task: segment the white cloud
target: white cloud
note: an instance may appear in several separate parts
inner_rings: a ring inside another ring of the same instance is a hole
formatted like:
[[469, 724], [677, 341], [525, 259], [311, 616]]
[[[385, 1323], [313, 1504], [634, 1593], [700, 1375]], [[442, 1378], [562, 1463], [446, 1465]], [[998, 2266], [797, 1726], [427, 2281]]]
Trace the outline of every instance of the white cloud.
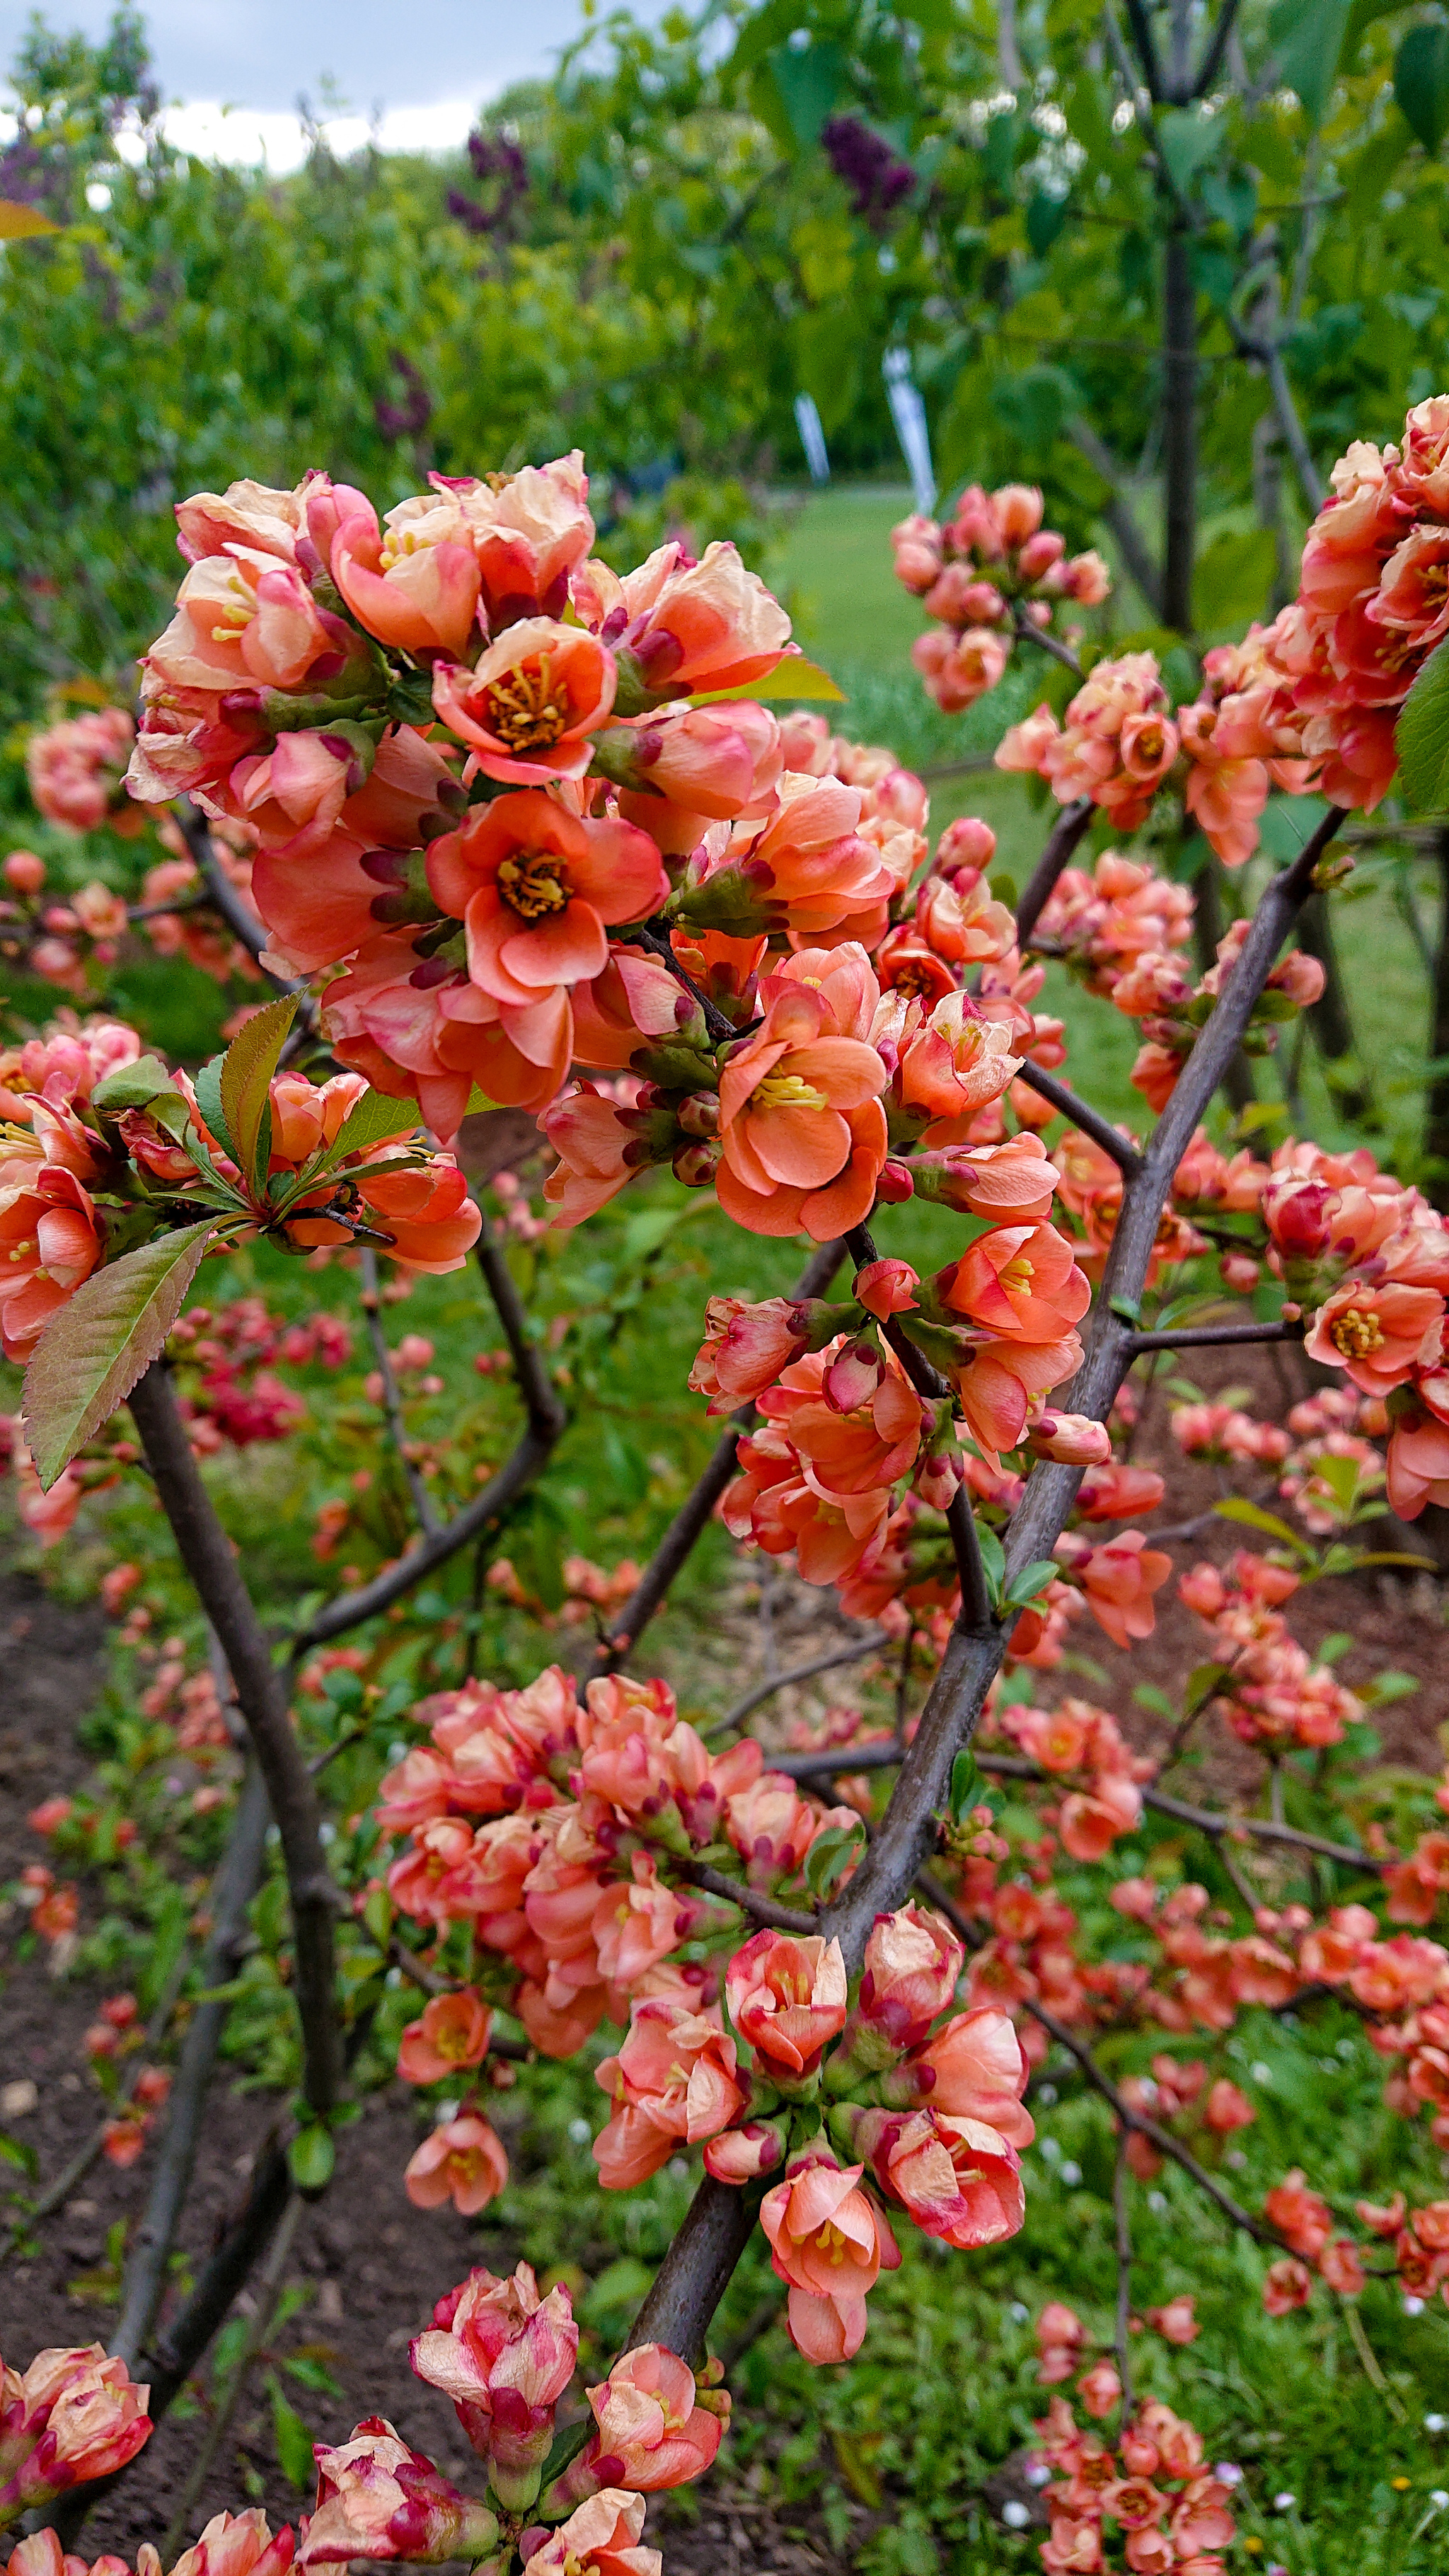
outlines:
[[[262, 165], [279, 175], [298, 168], [307, 157], [307, 141], [299, 117], [283, 113], [228, 107], [213, 101], [196, 101], [166, 109], [162, 122], [167, 141], [197, 159], [249, 166]], [[331, 149], [341, 157], [362, 147], [374, 136], [383, 150], [442, 152], [462, 147], [476, 113], [471, 101], [463, 99], [385, 110], [375, 122], [355, 115], [320, 120]]]

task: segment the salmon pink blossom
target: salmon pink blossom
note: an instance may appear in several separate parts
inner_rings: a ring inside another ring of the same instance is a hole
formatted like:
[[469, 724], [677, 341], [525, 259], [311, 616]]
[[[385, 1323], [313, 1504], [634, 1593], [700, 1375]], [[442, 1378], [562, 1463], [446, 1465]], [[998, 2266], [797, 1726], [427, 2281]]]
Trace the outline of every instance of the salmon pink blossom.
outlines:
[[765, 1927], [735, 1953], [726, 1972], [725, 1991], [731, 2022], [772, 2079], [804, 2080], [817, 2069], [823, 2049], [844, 2027], [847, 2015], [846, 1973], [839, 1942], [816, 1936], [789, 1936]]
[[519, 786], [541, 785], [551, 778], [582, 779], [590, 764], [593, 737], [610, 716], [617, 682], [613, 658], [588, 630], [544, 618], [530, 618], [511, 625], [486, 648], [473, 670], [452, 663], [434, 666], [433, 701], [440, 720], [472, 750], [482, 775]]
[[507, 2155], [490, 2124], [478, 2114], [468, 2113], [437, 2126], [410, 2159], [405, 2176], [408, 2197], [417, 2208], [435, 2208], [450, 2200], [463, 2215], [471, 2216], [488, 2204], [504, 2188], [508, 2177]]
[[865, 2336], [865, 2301], [882, 2268], [896, 2269], [901, 2259], [891, 2230], [869, 2195], [859, 2188], [864, 2164], [843, 2168], [826, 2156], [808, 2153], [793, 2160], [784, 2179], [768, 2191], [759, 2211], [777, 2277], [788, 2284], [788, 2326], [792, 2341], [807, 2359], [820, 2364], [852, 2358]]
[[554, 990], [600, 974], [608, 960], [607, 923], [644, 920], [669, 892], [657, 850], [644, 834], [625, 822], [580, 819], [540, 789], [529, 788], [474, 809], [459, 831], [432, 842], [426, 859], [429, 884], [446, 911], [466, 924], [469, 978], [496, 1002], [523, 1008]]

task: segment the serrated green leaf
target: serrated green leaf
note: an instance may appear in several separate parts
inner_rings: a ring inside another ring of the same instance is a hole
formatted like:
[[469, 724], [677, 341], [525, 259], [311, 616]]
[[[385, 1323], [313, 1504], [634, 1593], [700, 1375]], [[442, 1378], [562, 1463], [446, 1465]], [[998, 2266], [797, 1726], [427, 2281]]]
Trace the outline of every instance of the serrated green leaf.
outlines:
[[1449, 806], [1449, 641], [1439, 643], [1416, 676], [1398, 718], [1395, 733], [1400, 785], [1411, 804], [1421, 812], [1439, 812]]
[[302, 2490], [311, 2488], [315, 2479], [312, 2435], [302, 2419], [289, 2404], [275, 2374], [269, 2374], [268, 2386], [272, 2404], [274, 2438], [279, 2465], [290, 2483]]
[[144, 1054], [133, 1062], [115, 1069], [96, 1085], [91, 1095], [91, 1106], [98, 1111], [116, 1113], [135, 1107], [143, 1107], [160, 1094], [173, 1092], [173, 1077], [159, 1058]]
[[264, 1184], [270, 1147], [270, 1114], [269, 1085], [298, 1009], [297, 995], [281, 996], [246, 1021], [220, 1062], [219, 1086], [223, 1111], [236, 1148], [236, 1159], [255, 1190]]
[[300, 2191], [311, 2193], [323, 2190], [331, 2178], [335, 2163], [335, 2145], [329, 2129], [321, 2121], [315, 2121], [298, 2130], [288, 2149], [288, 2160], [293, 2179]]
[[23, 1398], [25, 1434], [43, 1490], [48, 1491], [78, 1450], [109, 1419], [161, 1351], [216, 1226], [214, 1217], [156, 1239], [93, 1273], [50, 1321], [27, 1368]]

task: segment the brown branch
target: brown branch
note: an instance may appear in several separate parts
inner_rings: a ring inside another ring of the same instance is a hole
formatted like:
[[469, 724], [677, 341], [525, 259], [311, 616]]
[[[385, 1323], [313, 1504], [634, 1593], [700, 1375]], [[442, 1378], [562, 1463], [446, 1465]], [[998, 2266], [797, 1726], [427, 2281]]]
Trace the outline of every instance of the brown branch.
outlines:
[[1065, 1084], [1027, 1058], [1022, 1063], [1017, 1077], [1095, 1142], [1118, 1166], [1129, 1179], [1138, 1175], [1142, 1165], [1142, 1156], [1138, 1148], [1111, 1122], [1082, 1100]]
[[1077, 655], [1047, 628], [1039, 627], [1024, 614], [1019, 601], [1013, 607], [1013, 630], [1018, 641], [1033, 643], [1081, 683], [1087, 676]]
[[785, 1905], [699, 1861], [668, 1856], [673, 1875], [739, 1908], [757, 1922], [798, 1936], [817, 1933], [821, 1927], [818, 1916]]
[[1031, 942], [1032, 933], [1061, 876], [1090, 827], [1096, 809], [1089, 797], [1080, 797], [1062, 809], [1020, 899], [1015, 916], [1018, 948], [1025, 951]]
[[383, 1612], [473, 1539], [498, 1523], [543, 1469], [567, 1424], [567, 1413], [528, 1334], [523, 1307], [506, 1261], [498, 1247], [480, 1240], [476, 1256], [497, 1308], [528, 1416], [525, 1432], [504, 1464], [472, 1500], [448, 1522], [432, 1530], [371, 1582], [339, 1597], [322, 1610], [292, 1639], [291, 1654], [294, 1662], [320, 1644]]
[[[705, 1469], [661, 1539], [633, 1594], [620, 1612], [613, 1630], [598, 1642], [592, 1668], [595, 1677], [614, 1672], [634, 1648], [644, 1628], [662, 1606], [672, 1584], [713, 1515], [715, 1508], [734, 1474], [738, 1438], [756, 1419], [753, 1406], [747, 1406], [731, 1418], [731, 1425], [720, 1437]], [[825, 1295], [843, 1256], [843, 1243], [833, 1240], [815, 1248], [791, 1294], [797, 1302]]]
[[[1244, 1835], [1317, 1855], [1346, 1867], [1378, 1873], [1393, 1865], [1392, 1861], [1380, 1861], [1356, 1847], [1339, 1844], [1274, 1819], [1250, 1817], [1195, 1807], [1149, 1785], [1139, 1788], [1144, 1806], [1214, 1837]], [[769, 1753], [768, 1767], [796, 1780], [833, 1777], [894, 1767], [903, 1760], [902, 1748], [894, 1742], [878, 1741], [791, 1753]], [[977, 1750], [975, 1760], [983, 1775], [1014, 1779], [1036, 1785], [1058, 1785], [1057, 1778], [1026, 1758]]]
[[269, 934], [227, 876], [218, 859], [205, 815], [188, 795], [177, 798], [172, 809], [210, 903], [241, 946], [245, 947], [276, 994], [299, 996], [299, 1019], [309, 1035], [316, 1036], [319, 1025], [318, 1005], [305, 979], [284, 979], [260, 962]]
[[1215, 1326], [1182, 1327], [1167, 1331], [1134, 1332], [1131, 1337], [1132, 1357], [1151, 1351], [1166, 1351], [1194, 1347], [1232, 1346], [1257, 1343], [1301, 1342], [1306, 1328], [1300, 1319]]
[[341, 1900], [328, 1868], [320, 1836], [321, 1818], [316, 1793], [290, 1722], [287, 1687], [272, 1658], [232, 1548], [198, 1471], [164, 1360], [150, 1365], [128, 1398], [134, 1422], [180, 1555], [223, 1649], [281, 1838], [293, 1920], [296, 1966], [295, 1987], [303, 2042], [303, 2088], [314, 2115], [323, 2116], [336, 2104], [341, 2076], [341, 2041], [335, 1994], [334, 1915]]

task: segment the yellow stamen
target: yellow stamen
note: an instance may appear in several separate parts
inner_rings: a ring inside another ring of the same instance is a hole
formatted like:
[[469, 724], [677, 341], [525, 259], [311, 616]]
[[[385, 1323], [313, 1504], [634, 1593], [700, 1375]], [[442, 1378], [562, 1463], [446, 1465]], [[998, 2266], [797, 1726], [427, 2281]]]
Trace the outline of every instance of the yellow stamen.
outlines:
[[826, 1095], [799, 1075], [777, 1072], [772, 1072], [764, 1076], [751, 1095], [750, 1106], [760, 1110], [791, 1108], [822, 1110], [829, 1106]]
[[1028, 1293], [1030, 1283], [1034, 1275], [1034, 1265], [1024, 1254], [1018, 1254], [999, 1272], [999, 1282], [1005, 1293]]
[[1350, 1307], [1329, 1326], [1329, 1337], [1335, 1347], [1347, 1360], [1363, 1360], [1384, 1345], [1385, 1336], [1377, 1318], [1372, 1312]]
[[526, 921], [542, 918], [565, 909], [572, 893], [561, 859], [553, 852], [520, 852], [501, 860], [497, 874], [498, 889], [505, 902]]
[[487, 692], [489, 710], [488, 721], [494, 734], [516, 752], [548, 747], [557, 742], [567, 727], [569, 710], [566, 687], [560, 682], [550, 686], [548, 657], [543, 655], [535, 672], [520, 668], [492, 683]]

